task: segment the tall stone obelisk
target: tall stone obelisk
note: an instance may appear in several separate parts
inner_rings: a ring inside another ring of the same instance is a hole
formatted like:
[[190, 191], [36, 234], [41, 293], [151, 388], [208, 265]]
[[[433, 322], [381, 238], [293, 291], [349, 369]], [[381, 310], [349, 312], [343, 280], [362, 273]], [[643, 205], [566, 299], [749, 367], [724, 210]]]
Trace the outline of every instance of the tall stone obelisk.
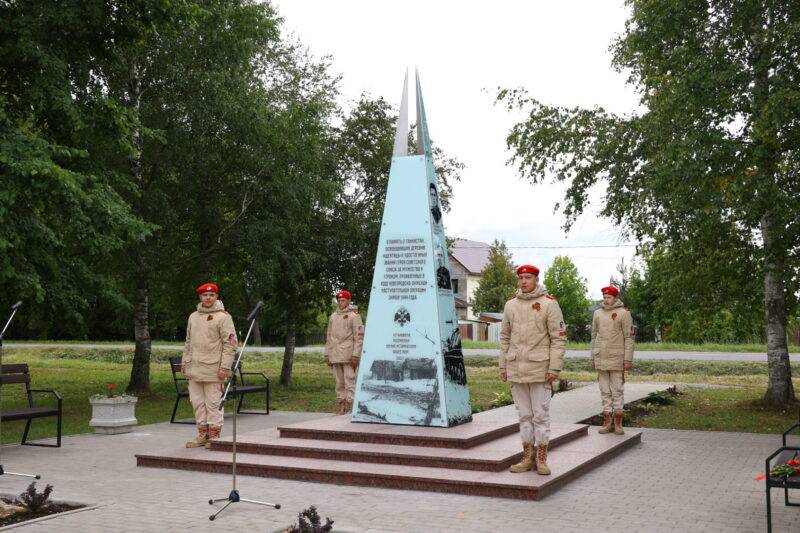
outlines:
[[417, 154], [408, 155], [408, 74], [405, 78], [370, 298], [364, 343], [351, 421], [448, 427], [471, 421], [471, 408], [450, 275], [448, 255], [440, 202], [418, 73], [416, 77], [417, 139]]

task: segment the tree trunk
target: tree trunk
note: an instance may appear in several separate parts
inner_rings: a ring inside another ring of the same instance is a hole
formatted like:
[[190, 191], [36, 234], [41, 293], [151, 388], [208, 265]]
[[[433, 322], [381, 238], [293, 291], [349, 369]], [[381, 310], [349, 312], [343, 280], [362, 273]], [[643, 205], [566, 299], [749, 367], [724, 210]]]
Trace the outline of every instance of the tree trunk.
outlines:
[[295, 347], [296, 337], [296, 317], [294, 312], [290, 310], [287, 317], [286, 326], [285, 347], [283, 361], [280, 378], [280, 383], [285, 386], [290, 385]]
[[254, 324], [253, 333], [253, 345], [257, 346], [261, 346], [262, 344], [260, 329], [259, 324], [257, 319]]
[[764, 299], [769, 383], [764, 398], [767, 403], [778, 406], [784, 406], [795, 400], [788, 352], [785, 283], [785, 273], [788, 245], [781, 237], [782, 224], [772, 206], [772, 189], [776, 181], [777, 163], [782, 157], [777, 148], [780, 144], [778, 134], [767, 110], [767, 106], [771, 90], [770, 70], [773, 53], [771, 41], [765, 38], [765, 29], [771, 25], [772, 17], [768, 4], [764, 4], [757, 13], [748, 31], [752, 45], [749, 61], [753, 71], [752, 98], [753, 133], [753, 141], [756, 165], [758, 170], [754, 178], [760, 181], [756, 190], [761, 193], [755, 200], [763, 205], [763, 215], [760, 220], [764, 254]]
[[150, 370], [151, 340], [148, 324], [149, 311], [148, 307], [149, 301], [148, 290], [144, 276], [141, 276], [137, 283], [134, 305], [134, 318], [135, 350], [128, 389], [130, 391], [148, 391], [150, 386], [149, 374]]
[[764, 399], [768, 403], [780, 406], [788, 405], [795, 400], [787, 342], [785, 289], [783, 277], [784, 271], [784, 257], [773, 249], [780, 248], [780, 244], [774, 243], [773, 232], [774, 221], [771, 215], [767, 214], [761, 219], [761, 229], [765, 252], [764, 277], [764, 295], [769, 383]]
[[[141, 240], [134, 243], [131, 254], [135, 272], [136, 289], [134, 305], [134, 319], [135, 351], [128, 390], [135, 391], [148, 391], [150, 386], [149, 376], [151, 351], [151, 338], [149, 330], [149, 308], [148, 269], [145, 258], [145, 242]], [[138, 124], [132, 129], [131, 140], [135, 150], [130, 161], [130, 171], [131, 179], [140, 194], [144, 187], [143, 181], [141, 152], [142, 146], [140, 126]], [[133, 62], [130, 68], [127, 92], [129, 106], [136, 117], [140, 117], [141, 95], [141, 83], [138, 63]], [[139, 204], [144, 200], [140, 197], [136, 202]], [[140, 204], [137, 212], [142, 213]]]
[[[245, 284], [243, 284], [242, 289], [242, 299], [245, 307], [248, 311], [252, 309], [255, 305], [253, 301], [252, 295]], [[261, 346], [262, 343], [260, 329], [258, 320], [256, 320], [253, 326], [252, 337], [252, 341], [253, 345], [257, 346]]]

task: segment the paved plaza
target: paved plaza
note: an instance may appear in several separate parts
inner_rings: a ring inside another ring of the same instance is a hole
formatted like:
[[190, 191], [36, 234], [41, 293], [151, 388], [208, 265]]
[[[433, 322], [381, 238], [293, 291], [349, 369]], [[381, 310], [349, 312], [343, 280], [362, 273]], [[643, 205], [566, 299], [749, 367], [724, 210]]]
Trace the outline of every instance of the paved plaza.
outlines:
[[[212, 523], [207, 516], [216, 509], [208, 504], [209, 497], [226, 497], [232, 485], [229, 475], [135, 467], [134, 454], [181, 443], [193, 434], [193, 426], [164, 423], [138, 427], [134, 433], [119, 435], [85, 434], [65, 437], [62, 449], [7, 446], [3, 448], [3, 466], [12, 471], [42, 473], [41, 484], [50, 483], [54, 486], [54, 498], [96, 505], [94, 509], [16, 527], [21, 533], [46, 532], [69, 533], [167, 531], [276, 531], [295, 522], [298, 513], [312, 504], [335, 521], [334, 531], [364, 532], [509, 531], [638, 531], [651, 532], [700, 531], [706, 532], [765, 531], [764, 484], [751, 479], [763, 470], [763, 459], [780, 444], [778, 435], [662, 430], [645, 430], [641, 444], [588, 473], [539, 502], [495, 498], [312, 483], [264, 478], [239, 477], [241, 497], [281, 503], [280, 511], [242, 503], [234, 504]], [[270, 416], [244, 415], [239, 418], [241, 433], [327, 416], [322, 413], [273, 412]], [[774, 491], [774, 531], [800, 531], [800, 508], [783, 507], [781, 493]], [[573, 418], [584, 414], [566, 404], [584, 401], [592, 392], [591, 387], [554, 397], [555, 418]], [[21, 493], [28, 481], [5, 475], [0, 478], [0, 493]], [[562, 408], [556, 408], [558, 396], [564, 396]]]

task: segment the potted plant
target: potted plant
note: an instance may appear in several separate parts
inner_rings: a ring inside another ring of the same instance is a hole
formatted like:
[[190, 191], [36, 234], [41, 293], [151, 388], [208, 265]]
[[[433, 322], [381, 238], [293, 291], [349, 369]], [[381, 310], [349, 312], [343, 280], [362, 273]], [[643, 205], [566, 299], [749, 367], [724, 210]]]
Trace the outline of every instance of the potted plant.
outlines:
[[137, 398], [124, 392], [117, 394], [115, 385], [109, 383], [104, 394], [95, 394], [89, 398], [92, 409], [92, 418], [89, 425], [94, 428], [95, 433], [110, 434], [117, 434], [130, 432], [137, 423], [135, 416], [135, 407]]

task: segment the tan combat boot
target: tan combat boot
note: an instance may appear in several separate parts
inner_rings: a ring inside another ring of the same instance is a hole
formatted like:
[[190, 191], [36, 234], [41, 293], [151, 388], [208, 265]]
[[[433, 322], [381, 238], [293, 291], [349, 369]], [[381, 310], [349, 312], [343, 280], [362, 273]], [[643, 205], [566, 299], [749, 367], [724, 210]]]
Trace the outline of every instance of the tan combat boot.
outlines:
[[186, 447], [189, 448], [202, 447], [206, 445], [208, 441], [208, 426], [205, 424], [197, 424], [197, 428], [198, 434], [195, 438], [191, 440], [186, 443]]
[[598, 431], [598, 433], [602, 434], [606, 434], [611, 432], [612, 420], [611, 413], [603, 413], [603, 421], [602, 425]]
[[336, 415], [340, 415], [344, 414], [344, 404], [345, 400], [343, 399], [337, 398], [336, 403]]
[[537, 444], [536, 456], [537, 472], [541, 475], [550, 475], [551, 471], [547, 464], [547, 452], [548, 444]]
[[624, 435], [623, 422], [623, 411], [618, 411], [614, 413], [615, 424], [614, 433], [617, 435]]
[[529, 471], [533, 469], [535, 462], [532, 443], [525, 442], [522, 444], [523, 448], [523, 454], [519, 463], [515, 464], [510, 467], [510, 472], [515, 473], [519, 473]]
[[353, 400], [345, 400], [343, 412], [342, 414], [348, 415], [351, 414], [353, 405]]
[[221, 431], [221, 426], [216, 426], [208, 425], [208, 439], [204, 446], [209, 450], [211, 446], [211, 440], [220, 438]]

